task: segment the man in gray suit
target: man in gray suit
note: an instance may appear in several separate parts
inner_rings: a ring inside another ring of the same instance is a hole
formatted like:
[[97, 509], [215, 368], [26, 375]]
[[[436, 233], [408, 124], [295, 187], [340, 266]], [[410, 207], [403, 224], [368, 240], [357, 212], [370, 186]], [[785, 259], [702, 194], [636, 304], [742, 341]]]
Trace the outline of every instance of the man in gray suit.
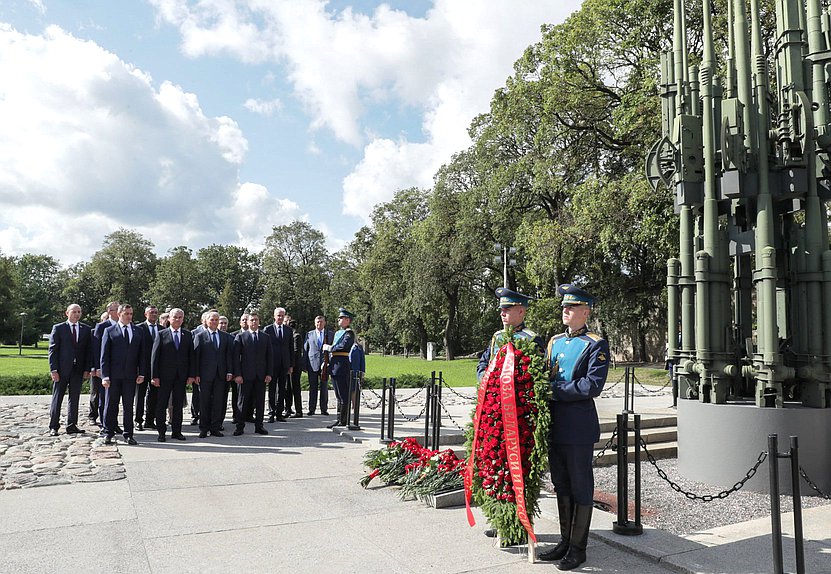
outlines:
[[326, 320], [324, 316], [320, 315], [315, 318], [315, 329], [310, 331], [306, 335], [304, 343], [304, 365], [309, 377], [309, 401], [308, 416], [314, 415], [317, 407], [319, 397], [321, 411], [322, 415], [328, 415], [328, 380], [321, 380], [324, 357], [323, 345], [331, 345], [334, 335], [332, 329], [326, 329]]

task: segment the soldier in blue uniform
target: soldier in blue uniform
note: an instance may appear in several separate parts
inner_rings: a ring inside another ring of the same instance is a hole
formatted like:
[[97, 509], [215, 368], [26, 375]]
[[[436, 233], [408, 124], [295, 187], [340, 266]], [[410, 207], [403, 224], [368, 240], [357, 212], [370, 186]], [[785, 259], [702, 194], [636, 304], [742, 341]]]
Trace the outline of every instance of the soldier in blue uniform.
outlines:
[[546, 348], [546, 367], [549, 371], [552, 395], [550, 403], [551, 419], [549, 434], [549, 461], [551, 476], [557, 495], [561, 540], [555, 547], [538, 555], [541, 560], [559, 560], [558, 570], [572, 570], [584, 562], [593, 506], [593, 446], [600, 438], [600, 428], [594, 398], [600, 395], [606, 382], [609, 359], [609, 347], [607, 341], [597, 334], [588, 331], [586, 325], [594, 303], [594, 298], [584, 290], [574, 285], [564, 284], [557, 289], [562, 296], [562, 319], [567, 328], [565, 332], [552, 337]]
[[355, 335], [350, 326], [354, 315], [344, 308], [339, 308], [338, 324], [340, 328], [335, 334], [331, 345], [323, 345], [323, 350], [330, 352], [329, 368], [337, 399], [338, 409], [337, 420], [327, 428], [337, 426], [346, 426], [348, 414], [347, 404], [349, 388], [349, 381], [351, 373], [349, 355], [355, 341]]
[[481, 380], [491, 358], [499, 349], [498, 341], [508, 327], [512, 328], [514, 338], [532, 339], [537, 345], [541, 353], [544, 345], [542, 338], [526, 327], [524, 321], [529, 302], [533, 298], [528, 296], [501, 286], [494, 291], [499, 300], [500, 315], [504, 328], [494, 333], [487, 347], [481, 355], [477, 368], [477, 380]]
[[[477, 377], [480, 383], [492, 356], [498, 352], [500, 345], [498, 341], [508, 328], [513, 329], [513, 339], [532, 339], [541, 353], [545, 342], [532, 330], [527, 328], [524, 322], [527, 309], [531, 297], [501, 286], [494, 291], [499, 300], [500, 315], [504, 328], [494, 333], [488, 345], [480, 357], [477, 369]], [[485, 536], [494, 537], [498, 534], [494, 528], [484, 530]]]

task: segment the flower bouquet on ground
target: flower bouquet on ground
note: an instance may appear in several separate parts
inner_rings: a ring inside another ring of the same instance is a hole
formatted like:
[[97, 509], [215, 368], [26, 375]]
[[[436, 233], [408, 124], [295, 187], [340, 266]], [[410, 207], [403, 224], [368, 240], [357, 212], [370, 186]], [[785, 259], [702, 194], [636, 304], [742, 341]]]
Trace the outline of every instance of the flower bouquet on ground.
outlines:
[[394, 484], [402, 486], [400, 496], [404, 499], [412, 499], [420, 496], [433, 495], [461, 488], [463, 484], [463, 473], [465, 461], [457, 458], [453, 450], [435, 451], [421, 446], [415, 438], [408, 438], [401, 442], [394, 441], [384, 448], [368, 451], [364, 458], [364, 465], [372, 470], [360, 482], [365, 489], [376, 477], [386, 484]]
[[524, 543], [529, 539], [537, 542], [533, 530], [533, 518], [539, 514], [538, 501], [541, 477], [547, 467], [547, 440], [550, 415], [548, 407], [548, 382], [544, 370], [544, 360], [536, 343], [529, 339], [513, 338], [509, 331], [498, 342], [502, 347], [493, 356], [479, 386], [477, 405], [472, 422], [468, 429], [468, 460], [465, 475], [465, 490], [468, 520], [472, 527], [475, 523], [470, 507], [471, 497], [482, 510], [488, 521], [497, 532], [502, 546]]

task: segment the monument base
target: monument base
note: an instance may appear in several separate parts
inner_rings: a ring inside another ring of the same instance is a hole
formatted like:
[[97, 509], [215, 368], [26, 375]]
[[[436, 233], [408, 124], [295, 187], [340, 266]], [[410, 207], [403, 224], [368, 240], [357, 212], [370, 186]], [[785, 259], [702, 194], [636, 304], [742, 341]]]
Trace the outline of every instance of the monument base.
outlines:
[[[768, 434], [778, 434], [779, 453], [787, 453], [790, 448], [790, 436], [797, 436], [799, 440], [799, 463], [814, 483], [825, 493], [831, 493], [831, 409], [807, 408], [795, 403], [786, 403], [785, 408], [758, 408], [752, 401], [723, 404], [710, 404], [692, 400], [678, 400], [678, 470], [683, 478], [714, 485], [720, 489], [729, 488], [744, 477], [746, 473], [756, 462], [760, 453], [768, 449]], [[769, 461], [766, 460], [759, 468], [755, 476], [746, 483], [743, 488], [754, 492], [769, 493]], [[780, 491], [791, 494], [790, 459], [779, 459]], [[800, 485], [802, 495], [817, 495], [803, 480]]]

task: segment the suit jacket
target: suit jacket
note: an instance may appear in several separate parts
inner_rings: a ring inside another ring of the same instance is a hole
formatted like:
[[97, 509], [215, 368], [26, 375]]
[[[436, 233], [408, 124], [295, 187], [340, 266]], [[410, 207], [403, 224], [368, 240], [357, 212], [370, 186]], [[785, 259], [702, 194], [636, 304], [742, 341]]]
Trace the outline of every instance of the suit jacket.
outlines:
[[[304, 367], [307, 372], [315, 372], [320, 371], [322, 367], [323, 355], [322, 348], [318, 345], [317, 330], [311, 330], [306, 335], [304, 343]], [[323, 344], [331, 344], [335, 333], [330, 329], [324, 329], [323, 340]]]
[[176, 382], [184, 382], [187, 378], [195, 376], [195, 366], [193, 340], [191, 333], [185, 329], [180, 329], [180, 342], [177, 350], [174, 340], [173, 329], [169, 327], [159, 332], [152, 346], [151, 357], [151, 378]]
[[[146, 320], [145, 321], [136, 325], [136, 328], [140, 329], [144, 332], [145, 340], [145, 351], [144, 355], [145, 367], [144, 372], [148, 375], [151, 371], [151, 357], [152, 349], [155, 338], [155, 336], [151, 336], [150, 327]], [[155, 331], [156, 335], [164, 328], [158, 323], [155, 326]]]
[[77, 327], [78, 338], [77, 343], [73, 340], [72, 330], [67, 320], [53, 326], [50, 336], [48, 351], [48, 356], [50, 372], [57, 372], [62, 380], [68, 380], [74, 368], [79, 371], [89, 371], [94, 365], [94, 360], [92, 356], [92, 330], [88, 325], [78, 322]]
[[102, 322], [97, 323], [92, 333], [93, 335], [92, 345], [93, 365], [97, 370], [101, 368], [100, 362], [101, 350], [101, 346], [105, 330], [116, 323], [109, 319]]
[[270, 336], [262, 331], [258, 332], [257, 343], [255, 343], [251, 331], [243, 331], [234, 339], [233, 352], [234, 372], [235, 376], [241, 376], [245, 381], [258, 380], [262, 381], [267, 376], [273, 376], [273, 348]]
[[216, 332], [219, 339], [219, 348], [216, 347], [209, 330], [205, 329], [195, 335], [193, 341], [196, 366], [196, 375], [205, 381], [216, 380], [225, 381], [227, 374], [233, 374], [233, 341], [228, 334], [220, 331]]
[[145, 376], [144, 349], [145, 341], [143, 332], [132, 325], [132, 337], [129, 342], [124, 336], [122, 327], [117, 323], [105, 329], [101, 343], [100, 365], [102, 373], [100, 378], [113, 380], [124, 379], [133, 381], [140, 375]]
[[287, 325], [282, 325], [283, 334], [282, 338], [277, 336], [278, 329], [276, 325], [272, 323], [264, 328], [264, 332], [271, 336], [273, 355], [274, 375], [285, 374], [289, 368], [294, 366], [293, 340], [293, 330]]

